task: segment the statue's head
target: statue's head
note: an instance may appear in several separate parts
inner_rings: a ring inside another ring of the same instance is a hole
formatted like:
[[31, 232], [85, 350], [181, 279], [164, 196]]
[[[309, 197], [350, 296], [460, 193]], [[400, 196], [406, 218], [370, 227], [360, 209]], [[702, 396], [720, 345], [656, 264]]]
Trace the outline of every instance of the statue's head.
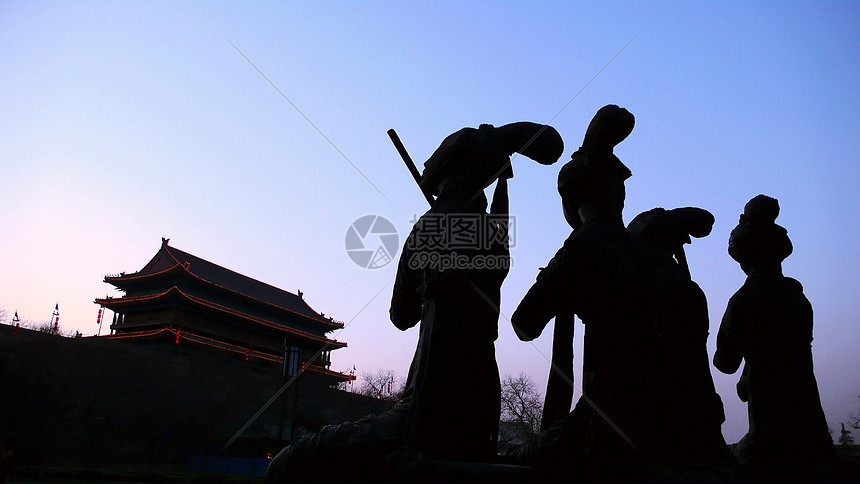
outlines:
[[635, 123], [635, 119], [634, 115], [624, 108], [610, 104], [599, 109], [591, 121], [586, 131], [583, 142], [583, 147], [598, 149], [608, 149], [610, 150], [623, 141], [632, 132]]
[[779, 264], [792, 253], [793, 247], [786, 229], [775, 223], [779, 210], [778, 200], [764, 195], [758, 195], [750, 200], [744, 207], [744, 213], [740, 215], [739, 223], [731, 232], [728, 245], [728, 252], [731, 257], [745, 267]]
[[606, 156], [578, 156], [574, 154], [573, 159], [562, 167], [558, 176], [558, 190], [561, 197], [565, 218], [574, 229], [578, 229], [582, 225], [577, 214], [581, 206], [585, 204], [594, 204], [606, 207], [615, 207], [619, 212], [623, 207], [625, 195], [624, 181], [632, 175], [629, 169], [616, 157], [610, 153]]
[[564, 165], [558, 174], [558, 190], [561, 197], [565, 218], [574, 229], [578, 229], [582, 224], [578, 212], [584, 203], [596, 206], [610, 207], [620, 215], [625, 195], [623, 182], [632, 175], [630, 170], [612, 153], [612, 149], [632, 132], [635, 120], [630, 112], [616, 105], [607, 105], [598, 110], [588, 127], [582, 147], [573, 154], [571, 161]]
[[476, 191], [483, 190], [501, 177], [508, 178], [513, 176], [510, 167], [510, 157], [514, 152], [518, 152], [542, 164], [551, 164], [557, 161], [563, 152], [563, 142], [557, 131], [552, 127], [528, 122], [520, 122], [497, 127], [485, 124], [477, 128], [464, 128], [448, 136], [425, 163], [420, 185], [427, 192], [438, 195], [444, 186], [455, 185], [460, 189]]
[[479, 128], [464, 128], [446, 137], [425, 163], [420, 184], [423, 190], [434, 195], [439, 195], [443, 187], [454, 184], [465, 190], [481, 191], [494, 181], [493, 173], [500, 171], [509, 160], [509, 154], [489, 134], [495, 129], [489, 125], [483, 125]]
[[669, 255], [673, 254], [680, 247], [691, 242], [691, 237], [700, 238], [709, 235], [715, 221], [714, 216], [706, 210], [694, 207], [685, 207], [668, 210], [657, 208], [638, 214], [628, 225], [628, 231], [634, 236], [640, 239], [659, 252]]

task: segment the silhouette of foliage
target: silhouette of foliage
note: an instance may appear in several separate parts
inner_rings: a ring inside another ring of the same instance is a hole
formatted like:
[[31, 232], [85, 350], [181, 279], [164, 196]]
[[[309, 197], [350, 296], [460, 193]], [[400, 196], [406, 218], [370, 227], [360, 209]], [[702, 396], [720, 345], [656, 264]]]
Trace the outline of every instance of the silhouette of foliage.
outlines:
[[841, 433], [837, 443], [844, 446], [849, 445], [854, 445], [854, 438], [851, 431], [846, 429], [844, 423], [841, 423]]
[[536, 389], [535, 383], [526, 373], [521, 373], [517, 376], [506, 375], [501, 382], [501, 419], [499, 440], [501, 444], [513, 443], [518, 440], [525, 440], [539, 433], [543, 404], [541, 395]]
[[394, 401], [399, 400], [405, 388], [405, 382], [394, 370], [386, 369], [379, 369], [373, 373], [363, 372], [359, 381], [359, 390], [355, 393], [379, 399]]

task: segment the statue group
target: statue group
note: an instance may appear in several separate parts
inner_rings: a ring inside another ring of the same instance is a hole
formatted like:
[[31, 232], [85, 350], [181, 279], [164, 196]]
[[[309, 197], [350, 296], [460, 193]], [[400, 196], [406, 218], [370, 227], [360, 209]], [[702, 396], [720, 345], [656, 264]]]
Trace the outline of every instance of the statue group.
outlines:
[[[400, 480], [615, 480], [640, 477], [647, 466], [727, 466], [732, 463], [825, 462], [834, 453], [821, 407], [812, 364], [812, 309], [798, 282], [782, 275], [781, 263], [792, 251], [786, 230], [776, 224], [778, 201], [760, 194], [748, 203], [729, 239], [729, 253], [749, 277], [730, 301], [720, 328], [713, 363], [718, 370], [732, 374], [744, 363], [737, 395], [749, 404], [750, 430], [732, 452], [722, 436], [723, 406], [712, 380], [707, 345], [709, 323], [706, 295], [691, 278], [682, 246], [711, 232], [715, 217], [701, 208], [653, 209], [638, 215], [625, 227], [622, 217], [626, 181], [632, 174], [612, 150], [633, 132], [634, 116], [625, 109], [611, 104], [598, 110], [588, 126], [582, 145], [558, 173], [558, 192], [571, 234], [542, 270], [510, 319], [516, 334], [523, 342], [537, 338], [554, 318], [552, 368], [548, 381], [540, 434], [499, 454], [500, 385], [494, 345], [498, 332], [501, 286], [509, 270], [507, 182], [512, 177], [511, 158], [516, 152], [546, 166], [555, 163], [565, 150], [560, 134], [550, 126], [524, 122], [497, 127], [464, 128], [447, 137], [424, 165], [419, 186], [434, 204], [414, 225], [401, 252], [390, 308], [390, 320], [401, 331], [419, 325], [418, 343], [402, 398], [386, 413], [326, 427], [287, 446], [272, 460], [266, 477], [271, 481]], [[573, 408], [573, 338], [576, 317], [583, 323], [582, 395]], [[467, 370], [470, 387], [453, 392], [449, 385]], [[483, 192], [495, 182], [492, 202]]]

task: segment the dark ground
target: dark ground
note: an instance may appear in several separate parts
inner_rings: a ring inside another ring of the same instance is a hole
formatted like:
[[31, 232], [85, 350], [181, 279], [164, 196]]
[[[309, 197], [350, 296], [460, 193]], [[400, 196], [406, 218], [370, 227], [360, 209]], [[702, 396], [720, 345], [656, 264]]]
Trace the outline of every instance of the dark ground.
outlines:
[[[282, 385], [279, 368], [245, 362], [243, 358], [208, 353], [167, 345], [159, 349], [96, 338], [64, 338], [0, 325], [0, 449], [11, 452], [11, 482], [260, 482], [268, 452], [276, 453], [284, 444], [279, 438], [283, 402], [277, 400], [220, 458], [216, 455], [224, 444]], [[614, 469], [597, 479], [606, 482], [860, 482], [860, 446], [837, 447], [838, 461], [830, 466], [783, 465], [758, 468], [739, 466], [728, 468], [668, 468], [656, 466], [634, 469]], [[389, 403], [307, 383], [300, 385], [298, 424], [312, 431], [325, 423], [338, 423], [385, 410]], [[542, 478], [528, 469], [463, 472], [462, 466], [440, 463], [420, 471], [414, 479], [425, 482], [533, 482]], [[380, 469], [380, 481], [385, 481], [385, 470]], [[287, 416], [291, 410], [288, 390]]]
[[[0, 449], [12, 453], [13, 476], [37, 478], [58, 473], [73, 479], [79, 472], [88, 477], [132, 476], [133, 480], [162, 481], [173, 475], [182, 480], [200, 473], [202, 456], [218, 456], [222, 447], [283, 385], [280, 366], [244, 361], [243, 357], [205, 351], [171, 343], [159, 349], [100, 338], [65, 338], [0, 324]], [[312, 430], [328, 423], [337, 423], [387, 409], [390, 403], [317, 385], [303, 376], [299, 383], [297, 426]], [[261, 415], [223, 455], [241, 460], [247, 469], [281, 449], [281, 411], [285, 413], [283, 437], [288, 438], [294, 396], [290, 388]], [[206, 460], [208, 467], [219, 467], [213, 458]]]

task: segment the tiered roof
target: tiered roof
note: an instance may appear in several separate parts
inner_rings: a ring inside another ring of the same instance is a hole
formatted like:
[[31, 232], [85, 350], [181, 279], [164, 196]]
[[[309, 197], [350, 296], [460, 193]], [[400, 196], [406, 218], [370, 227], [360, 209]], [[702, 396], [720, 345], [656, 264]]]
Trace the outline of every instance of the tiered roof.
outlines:
[[[187, 330], [179, 330], [171, 328], [161, 328], [161, 329], [127, 332], [106, 336], [107, 339], [117, 340], [132, 339], [136, 340], [149, 339], [161, 339], [170, 340], [175, 338], [214, 348], [239, 355], [244, 355], [246, 359], [257, 359], [279, 364], [283, 364], [283, 357], [232, 344], [216, 339], [197, 334]], [[310, 364], [304, 367], [304, 371], [308, 371], [341, 380], [346, 376], [342, 373], [333, 371], [317, 365]]]
[[[108, 297], [95, 299], [96, 303], [120, 313], [162, 305], [180, 305], [218, 314], [229, 320], [245, 323], [252, 327], [282, 335], [296, 341], [305, 341], [312, 347], [328, 350], [345, 347], [347, 343], [328, 338], [326, 333], [343, 328], [344, 324], [312, 309], [304, 300], [300, 290], [297, 295], [233, 271], [168, 245], [169, 239], [163, 239], [159, 252], [139, 271], [131, 274], [107, 275], [104, 280], [127, 294], [119, 298]], [[283, 362], [283, 356], [274, 352], [258, 351], [238, 345], [233, 341], [213, 339], [214, 334], [204, 335], [191, 332], [185, 327], [181, 332], [181, 338], [219, 349], [273, 362]], [[177, 330], [170, 328], [127, 327], [109, 338], [116, 339], [148, 339]], [[332, 377], [343, 375], [315, 365], [308, 365], [314, 371]]]
[[[326, 332], [343, 328], [343, 323], [326, 317], [321, 313], [315, 311], [300, 296], [233, 271], [168, 245], [169, 239], [162, 238], [162, 247], [144, 268], [132, 274], [107, 275], [104, 280], [122, 290], [127, 291], [149, 284], [155, 280], [182, 274], [199, 281], [215, 290], [230, 293], [260, 304], [290, 313], [307, 321], [321, 325]], [[95, 300], [100, 304], [116, 301], [111, 298]]]
[[230, 315], [253, 324], [257, 324], [277, 331], [296, 336], [300, 338], [324, 344], [328, 344], [332, 349], [345, 347], [346, 343], [324, 337], [314, 333], [298, 329], [272, 319], [260, 317], [231, 307], [220, 304], [211, 300], [188, 293], [173, 285], [171, 288], [165, 291], [134, 296], [125, 296], [119, 299], [111, 298], [102, 299], [98, 297], [94, 302], [115, 310], [120, 310], [124, 307], [136, 306], [141, 303], [156, 302], [172, 300], [180, 300], [191, 305], [213, 310], [221, 313]]

